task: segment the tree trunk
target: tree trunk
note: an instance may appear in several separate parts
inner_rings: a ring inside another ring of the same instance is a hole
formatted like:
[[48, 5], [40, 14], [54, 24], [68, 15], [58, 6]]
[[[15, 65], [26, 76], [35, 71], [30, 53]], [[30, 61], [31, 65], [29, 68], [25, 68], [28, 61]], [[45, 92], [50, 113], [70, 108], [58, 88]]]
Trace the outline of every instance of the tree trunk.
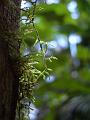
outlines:
[[15, 120], [15, 114], [17, 101], [18, 95], [19, 77], [19, 63], [18, 59], [20, 54], [19, 49], [19, 39], [18, 34], [19, 28], [20, 10], [20, 0], [0, 0], [0, 120]]

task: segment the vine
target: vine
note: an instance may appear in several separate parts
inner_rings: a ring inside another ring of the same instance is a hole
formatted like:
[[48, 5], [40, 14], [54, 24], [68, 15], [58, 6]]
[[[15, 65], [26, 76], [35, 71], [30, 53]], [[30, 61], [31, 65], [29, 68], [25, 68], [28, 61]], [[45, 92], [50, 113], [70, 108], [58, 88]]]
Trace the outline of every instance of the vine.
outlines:
[[[21, 63], [20, 61], [21, 67], [21, 75], [19, 83], [19, 97], [17, 107], [17, 120], [21, 120], [30, 119], [29, 115], [31, 107], [30, 109], [30, 106], [31, 102], [34, 102], [35, 99], [33, 95], [33, 90], [36, 86], [38, 83], [39, 78], [41, 77], [45, 78], [45, 74], [49, 74], [50, 73], [46, 72], [50, 70], [48, 69], [46, 64], [45, 64], [44, 69], [45, 70], [41, 71], [36, 68], [37, 63], [38, 65], [39, 63], [37, 59], [37, 57], [42, 57], [42, 61], [43, 59], [45, 63], [45, 53], [47, 48], [47, 44], [43, 42], [40, 41], [40, 38], [37, 30], [35, 26], [34, 21], [35, 12], [36, 8], [37, 0], [35, 0], [33, 3], [31, 0], [27, 0], [28, 3], [29, 1], [32, 5], [32, 14], [31, 13], [31, 8], [26, 8], [21, 10], [22, 14], [26, 13], [27, 17], [26, 19], [22, 19], [22, 21], [25, 20], [25, 23], [23, 23], [27, 26], [32, 24], [34, 32], [35, 32], [36, 36], [36, 38], [37, 38], [35, 43], [34, 44], [34, 45], [38, 43], [39, 43], [41, 50], [41, 52], [30, 55], [30, 54], [23, 56], [25, 55], [21, 55]], [[43, 45], [45, 46], [43, 50]], [[22, 31], [22, 29], [20, 30]], [[22, 34], [22, 32], [20, 33]], [[23, 44], [23, 41], [22, 42]]]
[[[23, 9], [21, 9], [21, 13], [24, 15], [26, 15], [26, 18], [25, 19], [21, 19], [22, 21], [25, 20], [24, 26], [25, 25], [26, 27], [24, 31], [21, 27], [21, 35], [23, 40], [23, 34], [25, 34], [25, 32], [30, 32], [30, 30], [31, 24], [33, 28], [32, 28], [35, 33], [36, 37], [36, 41], [34, 42], [33, 47], [37, 44], [39, 43], [40, 49], [41, 49], [40, 52], [35, 52], [34, 54], [30, 54], [22, 55], [21, 53], [21, 64], [20, 62], [21, 70], [21, 75], [19, 83], [19, 97], [17, 107], [17, 120], [25, 120], [30, 119], [29, 115], [30, 113], [30, 109], [33, 109], [30, 106], [31, 103], [35, 101], [35, 99], [33, 95], [33, 89], [35, 89], [38, 84], [39, 79], [42, 77], [44, 80], [46, 75], [49, 75], [49, 72], [52, 70], [48, 68], [46, 62], [47, 58], [48, 59], [50, 62], [52, 58], [55, 59], [57, 58], [54, 57], [46, 58], [45, 56], [47, 49], [47, 43], [40, 40], [40, 38], [37, 30], [35, 26], [34, 20], [35, 18], [35, 14], [37, 2], [37, 0], [34, 1], [30, 0], [25, 0], [30, 3], [31, 3], [32, 7], [29, 8], [27, 7]], [[40, 61], [36, 58], [40, 57], [43, 60], [41, 60], [44, 67], [43, 66], [43, 70], [39, 70], [36, 66], [38, 65]], [[25, 41], [20, 42], [23, 44], [24, 42]], [[27, 28], [28, 25], [28, 30]]]

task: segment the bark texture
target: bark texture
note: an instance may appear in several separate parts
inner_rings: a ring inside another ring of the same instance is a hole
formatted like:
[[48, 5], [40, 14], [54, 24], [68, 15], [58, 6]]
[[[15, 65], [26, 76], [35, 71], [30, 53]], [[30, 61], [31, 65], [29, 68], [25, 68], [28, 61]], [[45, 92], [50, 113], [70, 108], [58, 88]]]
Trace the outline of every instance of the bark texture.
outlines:
[[19, 63], [18, 58], [20, 54], [19, 51], [19, 40], [18, 33], [19, 27], [20, 9], [20, 0], [0, 0], [0, 120], [15, 120], [15, 115], [17, 100], [18, 96], [18, 92], [19, 76], [18, 71], [19, 73]]

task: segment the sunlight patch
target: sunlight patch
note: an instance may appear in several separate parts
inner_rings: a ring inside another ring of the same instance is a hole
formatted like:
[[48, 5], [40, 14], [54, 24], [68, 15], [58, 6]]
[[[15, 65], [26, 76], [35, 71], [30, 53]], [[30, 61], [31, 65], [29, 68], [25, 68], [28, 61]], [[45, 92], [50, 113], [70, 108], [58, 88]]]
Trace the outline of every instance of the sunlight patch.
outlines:
[[53, 75], [51, 75], [47, 77], [46, 80], [47, 83], [51, 83], [55, 81], [55, 76]]

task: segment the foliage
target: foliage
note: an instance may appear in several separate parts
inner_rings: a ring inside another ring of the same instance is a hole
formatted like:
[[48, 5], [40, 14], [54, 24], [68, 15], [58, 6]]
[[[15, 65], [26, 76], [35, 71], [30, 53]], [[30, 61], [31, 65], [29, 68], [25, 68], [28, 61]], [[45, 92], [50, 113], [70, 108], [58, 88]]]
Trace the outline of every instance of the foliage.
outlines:
[[[36, 6], [37, 0], [34, 2], [30, 1], [30, 2], [32, 5], [32, 15], [30, 14], [28, 10], [28, 16], [27, 14], [24, 15], [27, 15], [27, 18], [24, 19], [20, 18], [22, 19], [21, 24], [21, 49], [20, 47], [21, 51], [20, 66], [21, 66], [20, 70], [21, 76], [19, 80], [19, 97], [17, 105], [17, 119], [29, 119], [29, 115], [30, 109], [33, 109], [30, 106], [31, 102], [34, 102], [35, 100], [34, 96], [33, 95], [33, 89], [38, 87], [38, 82], [40, 78], [45, 79], [45, 76], [48, 75], [51, 70], [51, 69], [48, 68], [46, 62], [47, 60], [51, 62], [52, 62], [52, 59], [56, 59], [56, 58], [52, 56], [47, 58], [45, 56], [47, 49], [47, 43], [43, 41], [40, 40], [38, 32], [36, 28], [35, 27], [34, 21], [34, 17]], [[40, 50], [38, 52], [36, 48], [34, 48], [38, 45]], [[27, 10], [23, 10], [22, 8], [22, 12], [26, 12], [27, 12]], [[24, 24], [23, 21], [23, 20], [25, 20]], [[29, 20], [29, 21], [27, 20], [28, 18]], [[22, 14], [24, 13], [20, 13]], [[25, 51], [26, 50], [28, 51]]]
[[[31, 1], [30, 6], [32, 6], [28, 8], [24, 8], [21, 13], [22, 18], [24, 22], [21, 23], [21, 34], [22, 39], [21, 54], [23, 55], [25, 52], [26, 48], [28, 49], [29, 53], [29, 55], [23, 56], [22, 64], [24, 65], [22, 69], [23, 75], [21, 80], [21, 84], [23, 89], [27, 89], [28, 93], [24, 93], [25, 98], [29, 93], [28, 98], [32, 99], [31, 98], [31, 88], [35, 87], [34, 88], [34, 93], [33, 95], [35, 96], [36, 100], [34, 104], [39, 110], [39, 112], [36, 119], [43, 120], [54, 120], [57, 118], [59, 119], [57, 114], [57, 110], [60, 109], [61, 105], [66, 101], [71, 98], [78, 95], [86, 95], [90, 94], [90, 90], [89, 86], [90, 82], [90, 67], [89, 69], [90, 63], [90, 57], [89, 53], [90, 45], [90, 21], [88, 16], [89, 16], [90, 11], [89, 9], [90, 5], [90, 1], [88, 0], [87, 1], [83, 0], [82, 1], [76, 0], [77, 1], [68, 0], [66, 1], [62, 0], [56, 4], [49, 4], [42, 2], [38, 0], [36, 6], [36, 3]], [[75, 41], [73, 40], [79, 41], [76, 45], [76, 52], [74, 56], [72, 54], [71, 48], [72, 46], [74, 50], [74, 45], [70, 41], [70, 36], [73, 35], [77, 35], [82, 40], [80, 41], [74, 36], [71, 41]], [[68, 7], [72, 1], [73, 2], [75, 3], [71, 6], [73, 6], [76, 4], [74, 11], [70, 10]], [[52, 57], [52, 56], [54, 56], [59, 59], [51, 61]], [[30, 84], [29, 88], [24, 86], [28, 86], [28, 79]], [[62, 39], [66, 42], [62, 45]], [[39, 84], [37, 86], [37, 80], [39, 80]], [[65, 48], [62, 46], [66, 44]], [[47, 72], [52, 69], [49, 73]], [[73, 18], [73, 15], [77, 15], [75, 16]], [[41, 79], [44, 78], [44, 80]]]

